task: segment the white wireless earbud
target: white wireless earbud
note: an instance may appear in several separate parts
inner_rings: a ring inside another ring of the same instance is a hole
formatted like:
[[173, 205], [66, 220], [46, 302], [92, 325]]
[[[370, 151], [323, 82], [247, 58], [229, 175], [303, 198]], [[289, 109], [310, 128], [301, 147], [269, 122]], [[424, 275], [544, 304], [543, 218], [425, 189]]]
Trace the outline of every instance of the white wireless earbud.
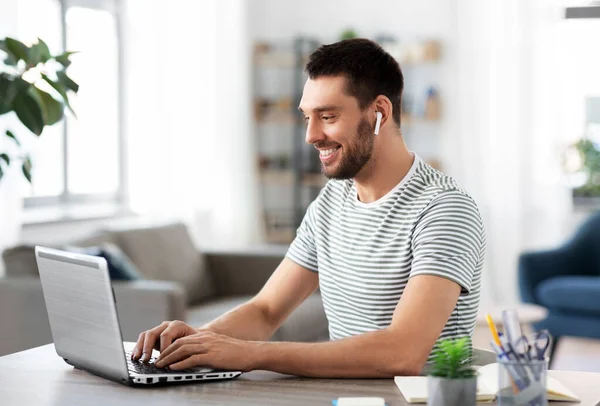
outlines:
[[382, 113], [378, 111], [376, 113], [376, 123], [374, 131], [375, 136], [376, 135], [378, 135], [380, 128], [381, 121], [382, 117]]

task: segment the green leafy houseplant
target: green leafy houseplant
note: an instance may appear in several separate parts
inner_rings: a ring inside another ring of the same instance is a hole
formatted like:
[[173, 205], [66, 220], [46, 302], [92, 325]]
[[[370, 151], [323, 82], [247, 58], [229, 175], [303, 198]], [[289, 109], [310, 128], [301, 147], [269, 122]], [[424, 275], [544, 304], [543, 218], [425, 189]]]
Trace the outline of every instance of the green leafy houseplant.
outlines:
[[431, 368], [428, 375], [450, 379], [468, 379], [476, 376], [476, 372], [471, 364], [472, 350], [471, 343], [468, 337], [456, 340], [448, 339], [440, 341], [433, 352], [433, 358]]
[[[69, 99], [69, 92], [78, 93], [79, 85], [68, 76], [66, 71], [71, 63], [70, 56], [75, 52], [67, 52], [52, 56], [48, 47], [44, 41], [38, 38], [38, 42], [29, 46], [15, 39], [8, 37], [0, 41], [0, 55], [5, 54], [3, 62], [0, 66], [0, 116], [9, 113], [14, 112], [23, 125], [37, 136], [41, 135], [45, 127], [53, 125], [60, 121], [64, 116], [64, 109], [67, 108], [75, 115], [71, 107]], [[31, 182], [31, 173], [32, 163], [29, 155], [25, 152], [19, 137], [10, 130], [6, 130], [5, 134], [16, 146], [17, 153], [12, 155], [7, 152], [0, 151], [0, 182], [8, 166], [17, 162], [21, 163], [23, 175]]]
[[428, 372], [428, 405], [433, 406], [472, 406], [476, 405], [477, 387], [476, 371], [471, 364], [472, 358], [472, 347], [470, 339], [465, 338], [455, 340], [451, 339], [441, 340], [434, 349], [432, 359], [432, 363]]
[[596, 144], [588, 139], [582, 139], [575, 143], [574, 146], [581, 157], [582, 165], [582, 170], [587, 174], [587, 180], [585, 184], [573, 190], [573, 194], [576, 196], [585, 197], [600, 197], [600, 145]]

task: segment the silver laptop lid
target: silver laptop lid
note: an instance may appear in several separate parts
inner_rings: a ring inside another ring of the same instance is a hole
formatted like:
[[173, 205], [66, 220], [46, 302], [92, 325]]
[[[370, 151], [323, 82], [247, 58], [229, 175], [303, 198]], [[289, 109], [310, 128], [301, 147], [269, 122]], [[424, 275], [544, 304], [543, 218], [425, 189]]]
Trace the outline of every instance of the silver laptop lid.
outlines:
[[36, 257], [53, 339], [57, 353], [71, 364], [84, 369], [88, 369], [113, 378], [127, 381], [129, 377], [123, 347], [123, 343], [105, 258], [70, 253], [37, 246]]

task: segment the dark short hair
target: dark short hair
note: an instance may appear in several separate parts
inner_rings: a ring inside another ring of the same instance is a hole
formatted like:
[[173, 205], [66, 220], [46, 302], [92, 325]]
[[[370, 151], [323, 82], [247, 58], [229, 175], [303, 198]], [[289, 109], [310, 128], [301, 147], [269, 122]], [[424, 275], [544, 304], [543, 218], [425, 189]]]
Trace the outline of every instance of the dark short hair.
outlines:
[[333, 76], [344, 75], [347, 80], [347, 93], [357, 99], [361, 109], [365, 109], [379, 95], [386, 95], [392, 103], [392, 115], [395, 122], [400, 126], [401, 102], [404, 81], [402, 71], [397, 61], [378, 44], [368, 39], [356, 38], [321, 46], [312, 53], [306, 66], [306, 70], [310, 78], [314, 79], [325, 76]]

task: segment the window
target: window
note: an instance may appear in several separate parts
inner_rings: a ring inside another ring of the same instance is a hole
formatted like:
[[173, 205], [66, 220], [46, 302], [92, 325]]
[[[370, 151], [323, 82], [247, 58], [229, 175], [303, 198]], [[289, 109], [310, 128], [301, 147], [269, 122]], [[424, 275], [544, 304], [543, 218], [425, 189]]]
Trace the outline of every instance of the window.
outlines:
[[[39, 36], [47, 42], [53, 54], [67, 50], [80, 52], [72, 57], [73, 62], [68, 70], [69, 74], [80, 86], [78, 94], [72, 98], [72, 106], [77, 115], [76, 119], [66, 111], [66, 120], [52, 127], [46, 128], [40, 138], [36, 141], [32, 156], [34, 166], [32, 185], [25, 197], [25, 207], [55, 206], [85, 203], [124, 203], [124, 143], [120, 116], [121, 96], [120, 91], [121, 65], [118, 9], [116, 0], [26, 0], [19, 3], [19, 8], [24, 7], [18, 22], [19, 37], [25, 42], [35, 42], [35, 38]], [[31, 13], [27, 9], [37, 11]]]

